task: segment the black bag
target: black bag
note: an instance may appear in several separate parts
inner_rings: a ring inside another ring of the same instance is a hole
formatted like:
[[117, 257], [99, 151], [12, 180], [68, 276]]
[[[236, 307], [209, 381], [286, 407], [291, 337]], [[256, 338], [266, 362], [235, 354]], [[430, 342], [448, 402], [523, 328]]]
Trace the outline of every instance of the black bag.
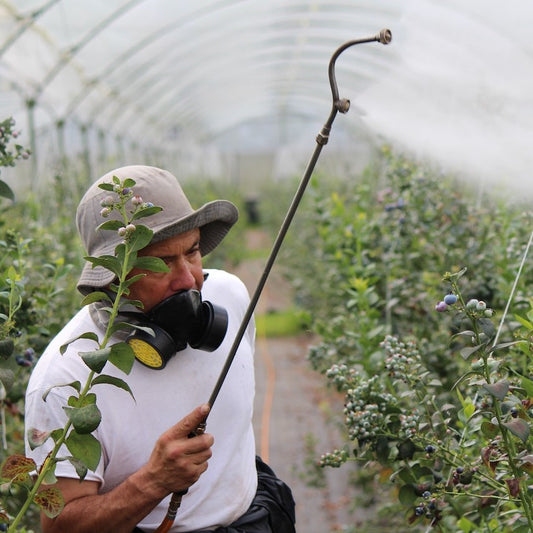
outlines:
[[256, 495], [248, 511], [236, 521], [228, 526], [217, 528], [214, 533], [295, 533], [295, 503], [290, 488], [276, 476], [273, 470], [258, 457], [256, 457], [256, 464], [258, 475], [258, 486]]
[[[256, 465], [258, 476], [258, 485], [255, 497], [246, 513], [237, 520], [228, 526], [220, 527], [215, 530], [200, 530], [189, 533], [295, 533], [295, 504], [291, 490], [286, 484], [275, 475], [274, 471], [257, 456]], [[133, 533], [141, 533], [140, 529], [136, 528]]]

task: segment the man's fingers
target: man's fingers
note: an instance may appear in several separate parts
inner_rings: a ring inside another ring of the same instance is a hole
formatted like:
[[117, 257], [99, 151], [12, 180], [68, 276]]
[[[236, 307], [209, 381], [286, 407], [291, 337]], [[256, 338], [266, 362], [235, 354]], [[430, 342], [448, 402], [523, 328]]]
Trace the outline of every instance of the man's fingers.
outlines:
[[183, 418], [174, 427], [174, 433], [177, 438], [188, 436], [196, 431], [200, 424], [204, 422], [208, 414], [210, 409], [208, 404], [204, 404], [199, 406]]

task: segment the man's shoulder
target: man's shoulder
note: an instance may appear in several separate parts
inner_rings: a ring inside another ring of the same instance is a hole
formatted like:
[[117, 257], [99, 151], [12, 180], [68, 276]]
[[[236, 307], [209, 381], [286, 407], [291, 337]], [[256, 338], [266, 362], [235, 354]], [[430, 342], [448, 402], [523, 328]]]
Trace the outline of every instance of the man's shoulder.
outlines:
[[233, 299], [247, 301], [249, 298], [248, 290], [242, 280], [237, 276], [224, 270], [214, 269], [204, 269], [204, 273], [207, 274], [202, 291], [204, 298], [216, 300], [220, 298], [226, 299], [230, 297]]
[[205, 286], [230, 287], [234, 286], [237, 287], [244, 287], [244, 284], [240, 278], [234, 274], [224, 270], [218, 269], [204, 269], [205, 279], [204, 284]]

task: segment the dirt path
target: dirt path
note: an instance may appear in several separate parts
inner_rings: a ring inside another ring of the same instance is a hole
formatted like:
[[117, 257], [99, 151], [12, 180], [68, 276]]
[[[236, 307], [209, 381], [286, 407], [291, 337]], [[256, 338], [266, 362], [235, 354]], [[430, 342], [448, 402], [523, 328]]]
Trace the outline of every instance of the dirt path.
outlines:
[[[343, 407], [341, 399], [325, 391], [323, 379], [311, 370], [306, 359], [309, 347], [314, 340], [308, 336], [302, 335], [297, 337], [268, 339], [258, 337], [256, 348], [256, 396], [254, 420], [258, 452], [282, 478], [291, 486], [296, 503], [298, 533], [327, 533], [341, 530], [341, 524], [350, 523], [346, 505], [353, 491], [347, 479], [348, 473], [343, 469], [331, 469], [319, 470], [324, 476], [322, 487], [309, 486], [305, 463], [307, 458], [317, 459], [322, 452], [332, 450], [340, 444], [336, 429], [328, 422], [328, 413], [337, 412]], [[289, 288], [274, 266], [257, 307], [258, 313], [281, 309], [292, 302]], [[254, 291], [264, 267], [264, 261], [254, 260], [241, 265], [236, 272], [246, 284], [250, 292]], [[255, 239], [262, 238], [261, 234], [249, 237]]]

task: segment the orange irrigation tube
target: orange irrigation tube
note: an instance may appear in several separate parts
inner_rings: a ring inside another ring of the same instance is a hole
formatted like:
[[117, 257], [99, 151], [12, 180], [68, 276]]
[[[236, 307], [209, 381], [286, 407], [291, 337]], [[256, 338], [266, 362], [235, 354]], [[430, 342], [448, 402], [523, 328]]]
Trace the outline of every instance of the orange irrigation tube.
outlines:
[[266, 368], [266, 386], [261, 419], [260, 455], [263, 461], [267, 463], [269, 462], [269, 448], [270, 426], [271, 417], [273, 402], [276, 377], [276, 372], [272, 357], [269, 352], [268, 347], [268, 343], [264, 334], [261, 339], [261, 355]]

